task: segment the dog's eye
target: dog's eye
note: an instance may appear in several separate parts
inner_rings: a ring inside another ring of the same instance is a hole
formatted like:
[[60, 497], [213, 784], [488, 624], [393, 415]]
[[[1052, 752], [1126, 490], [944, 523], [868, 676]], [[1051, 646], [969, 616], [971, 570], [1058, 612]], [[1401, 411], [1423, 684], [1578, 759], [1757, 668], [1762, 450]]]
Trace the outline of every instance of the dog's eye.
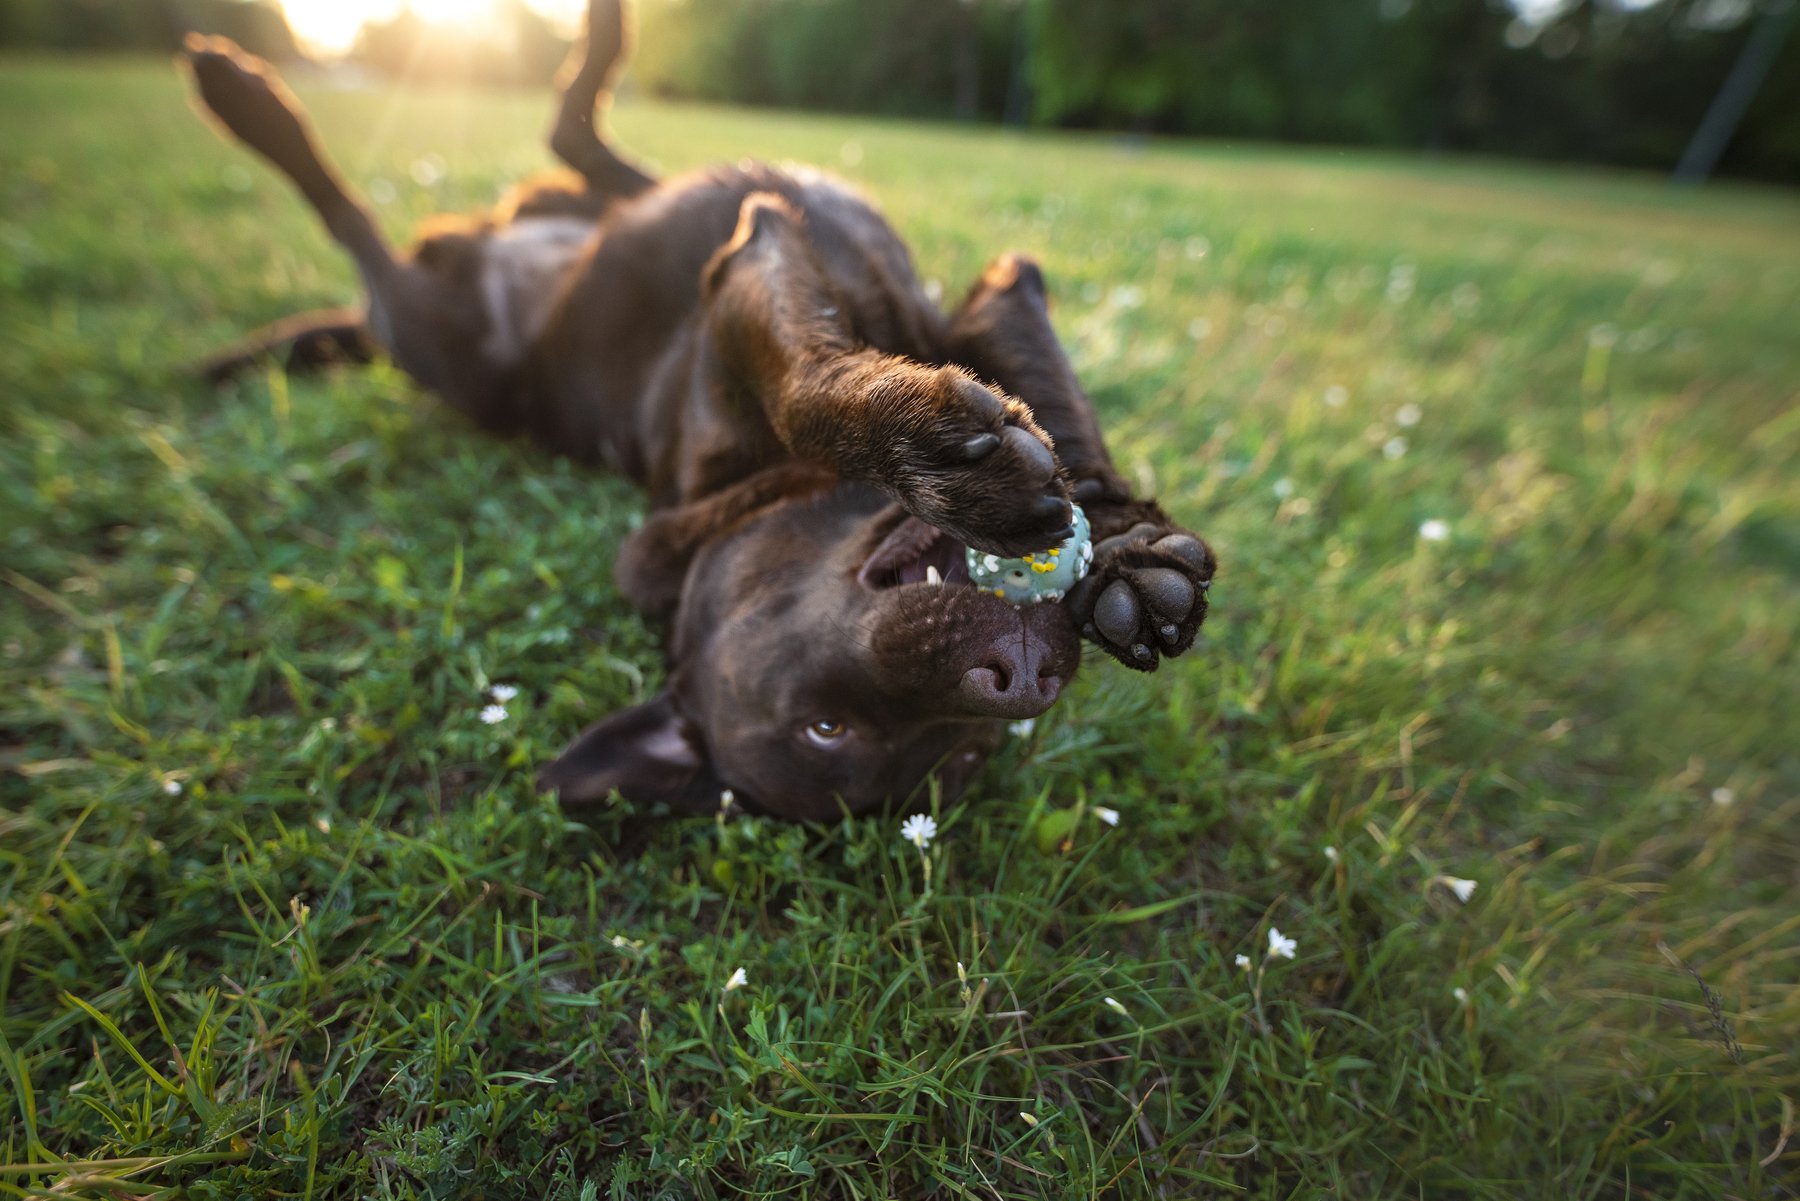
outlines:
[[815, 744], [821, 746], [831, 746], [842, 740], [848, 728], [842, 722], [830, 719], [821, 719], [806, 726], [806, 736]]

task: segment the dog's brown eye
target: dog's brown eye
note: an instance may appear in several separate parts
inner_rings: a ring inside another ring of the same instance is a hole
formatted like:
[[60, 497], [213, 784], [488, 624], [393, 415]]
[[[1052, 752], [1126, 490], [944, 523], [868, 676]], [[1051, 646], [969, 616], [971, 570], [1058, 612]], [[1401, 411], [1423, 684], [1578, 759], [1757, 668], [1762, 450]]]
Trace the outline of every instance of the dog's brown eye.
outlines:
[[823, 719], [811, 723], [806, 729], [807, 737], [817, 745], [828, 746], [840, 741], [846, 732], [846, 726], [841, 722], [829, 719]]

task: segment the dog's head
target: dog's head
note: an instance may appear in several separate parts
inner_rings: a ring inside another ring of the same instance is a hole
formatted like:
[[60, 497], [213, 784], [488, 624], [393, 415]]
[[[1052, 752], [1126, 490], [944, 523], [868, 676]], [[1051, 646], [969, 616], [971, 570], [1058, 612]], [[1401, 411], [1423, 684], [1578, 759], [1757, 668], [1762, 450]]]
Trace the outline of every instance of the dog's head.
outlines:
[[821, 820], [903, 804], [934, 771], [946, 798], [960, 792], [997, 744], [1002, 721], [1037, 716], [1052, 704], [1079, 664], [1080, 644], [1060, 604], [1016, 608], [969, 585], [962, 545], [864, 489], [839, 484], [757, 508], [752, 498], [733, 498], [750, 513], [709, 538], [685, 546], [679, 527], [702, 528], [709, 513], [650, 523], [621, 553], [621, 580], [642, 602], [660, 587], [676, 595], [669, 688], [655, 699], [591, 726], [542, 775], [567, 804], [604, 799], [614, 788], [631, 801], [710, 813], [727, 787], [751, 810], [799, 820]]

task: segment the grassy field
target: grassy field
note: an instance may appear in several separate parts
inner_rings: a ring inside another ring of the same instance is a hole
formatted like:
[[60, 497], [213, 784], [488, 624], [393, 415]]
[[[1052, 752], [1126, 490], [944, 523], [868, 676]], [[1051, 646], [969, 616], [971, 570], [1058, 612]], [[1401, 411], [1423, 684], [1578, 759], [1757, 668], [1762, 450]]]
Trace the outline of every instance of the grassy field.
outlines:
[[[0, 66], [0, 1196], [733, 1197], [1786, 1198], [1800, 1193], [1800, 198], [1724, 187], [1678, 193], [1651, 178], [1358, 154], [1048, 136], [628, 103], [615, 116], [623, 141], [667, 171], [738, 155], [827, 163], [875, 194], [949, 297], [1003, 248], [1042, 259], [1063, 334], [1106, 418], [1120, 463], [1218, 547], [1224, 565], [1206, 638], [1186, 660], [1144, 679], [1092, 660], [1066, 701], [996, 758], [923, 856], [882, 820], [812, 830], [752, 821], [637, 826], [624, 807], [564, 814], [531, 777], [579, 726], [657, 686], [659, 641], [611, 589], [611, 556], [640, 503], [626, 485], [481, 436], [389, 370], [204, 390], [186, 364], [260, 321], [353, 296], [351, 274], [284, 186], [197, 122], [161, 64]], [[302, 88], [326, 139], [397, 235], [427, 212], [478, 205], [545, 160], [545, 97]], [[498, 725], [478, 718], [496, 683], [519, 689]]]

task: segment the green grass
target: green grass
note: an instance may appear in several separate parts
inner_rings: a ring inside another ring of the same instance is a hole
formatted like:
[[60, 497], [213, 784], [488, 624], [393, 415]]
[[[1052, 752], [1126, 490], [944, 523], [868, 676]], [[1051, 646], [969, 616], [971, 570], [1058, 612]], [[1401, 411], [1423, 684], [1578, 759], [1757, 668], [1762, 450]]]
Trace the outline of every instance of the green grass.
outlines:
[[[888, 824], [668, 823], [640, 836], [623, 807], [567, 814], [532, 790], [532, 771], [584, 723], [656, 687], [659, 643], [610, 587], [610, 558], [641, 501], [623, 484], [481, 436], [389, 370], [203, 390], [184, 365], [259, 321], [353, 296], [351, 274], [286, 188], [194, 120], [166, 68], [11, 61], [0, 72], [0, 1083], [0, 1195], [234, 1197], [1792, 1197], [1800, 1189], [1800, 586], [1800, 203], [1790, 192], [1673, 191], [1646, 177], [1353, 154], [1047, 136], [626, 103], [615, 119], [625, 143], [669, 170], [740, 155], [834, 163], [876, 196], [950, 297], [1003, 248], [1043, 260], [1061, 330], [1107, 421], [1118, 460], [1219, 548], [1224, 565], [1206, 638], [1186, 660], [1144, 679], [1092, 662], [1065, 702], [995, 759], [922, 857]], [[542, 164], [543, 96], [303, 89], [327, 141], [399, 234], [419, 215], [478, 204]], [[493, 682], [520, 688], [502, 725], [477, 720]], [[1297, 940], [1297, 958], [1263, 960], [1271, 927]], [[429, 188], [409, 176], [429, 154], [446, 169]]]

